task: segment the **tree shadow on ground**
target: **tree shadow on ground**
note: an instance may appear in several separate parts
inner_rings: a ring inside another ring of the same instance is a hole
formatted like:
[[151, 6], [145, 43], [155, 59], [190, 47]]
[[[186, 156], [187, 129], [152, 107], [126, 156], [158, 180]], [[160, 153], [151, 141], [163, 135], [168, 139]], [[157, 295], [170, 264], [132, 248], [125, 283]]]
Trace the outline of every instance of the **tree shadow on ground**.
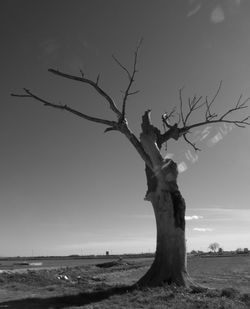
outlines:
[[23, 299], [4, 302], [0, 302], [0, 308], [17, 309], [35, 309], [33, 308], [40, 309], [59, 309], [64, 308], [67, 306], [81, 306], [100, 301], [108, 298], [113, 295], [117, 295], [126, 293], [131, 291], [136, 288], [133, 286], [124, 286], [122, 287], [118, 287], [112, 288], [105, 290], [86, 293], [82, 293], [75, 295], [71, 295], [59, 296], [47, 298], [29, 298]]

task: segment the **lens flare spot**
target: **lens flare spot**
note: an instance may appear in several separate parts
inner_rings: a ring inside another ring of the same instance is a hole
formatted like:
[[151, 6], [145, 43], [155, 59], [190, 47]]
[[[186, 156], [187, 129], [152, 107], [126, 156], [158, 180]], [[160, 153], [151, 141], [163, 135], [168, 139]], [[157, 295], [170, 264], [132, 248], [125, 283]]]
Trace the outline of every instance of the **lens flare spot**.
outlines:
[[221, 139], [222, 141], [223, 136], [222, 136], [221, 132], [218, 132], [217, 134], [208, 141], [208, 146], [212, 146], [219, 142]]
[[187, 159], [188, 160], [193, 162], [191, 163], [195, 163], [198, 159], [198, 155], [196, 154], [192, 154], [190, 150], [188, 150], [185, 154], [185, 155]]
[[200, 141], [204, 140], [210, 133], [210, 129], [213, 128], [211, 126], [208, 126], [201, 132], [201, 136]]
[[185, 162], [183, 161], [184, 162], [180, 162], [178, 165], [178, 172], [181, 173], [187, 170], [187, 166]]

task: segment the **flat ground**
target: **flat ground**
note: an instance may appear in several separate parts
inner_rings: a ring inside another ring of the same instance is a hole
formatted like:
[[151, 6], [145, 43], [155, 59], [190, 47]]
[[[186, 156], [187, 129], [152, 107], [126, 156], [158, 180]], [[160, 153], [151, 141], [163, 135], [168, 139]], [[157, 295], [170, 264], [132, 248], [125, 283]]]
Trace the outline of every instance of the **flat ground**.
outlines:
[[207, 258], [195, 257], [188, 258], [188, 266], [189, 272], [194, 281], [210, 289], [206, 291], [193, 291], [167, 286], [159, 288], [138, 290], [130, 287], [147, 271], [153, 259], [144, 259], [122, 260], [109, 267], [99, 267], [94, 264], [88, 264], [78, 261], [78, 266], [72, 266], [56, 268], [26, 269], [12, 270], [0, 273], [0, 308], [30, 308], [35, 309], [72, 308], [105, 308], [149, 308], [153, 309], [174, 308], [188, 308], [192, 309], [199, 308], [250, 308], [250, 255], [245, 256]]

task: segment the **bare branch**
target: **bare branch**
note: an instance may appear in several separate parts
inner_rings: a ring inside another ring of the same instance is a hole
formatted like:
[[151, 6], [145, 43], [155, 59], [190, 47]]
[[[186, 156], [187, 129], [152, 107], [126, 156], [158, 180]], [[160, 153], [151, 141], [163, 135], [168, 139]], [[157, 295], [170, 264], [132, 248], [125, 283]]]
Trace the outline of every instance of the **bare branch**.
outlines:
[[83, 79], [84, 77], [84, 73], [80, 68], [80, 72]]
[[151, 160], [149, 156], [144, 149], [141, 143], [129, 128], [128, 126], [125, 126], [123, 131], [122, 132], [128, 139], [137, 151], [147, 166], [151, 169], [153, 169], [153, 166]]
[[201, 151], [201, 148], [200, 150], [197, 146], [196, 148], [196, 144], [191, 142], [187, 137], [186, 134], [183, 134], [183, 137], [187, 143], [191, 145], [194, 149], [196, 151]]
[[82, 82], [90, 85], [102, 96], [107, 100], [110, 106], [111, 110], [119, 117], [121, 117], [121, 113], [116, 106], [115, 102], [113, 100], [103, 89], [99, 87], [98, 83], [99, 79], [99, 77], [98, 77], [96, 82], [93, 81], [84, 77], [83, 73], [81, 71], [81, 77], [68, 74], [58, 71], [60, 70], [49, 69], [48, 71], [56, 75], [69, 79]]
[[185, 126], [185, 122], [183, 110], [183, 103], [182, 94], [183, 86], [179, 91], [180, 106], [180, 116], [183, 126]]
[[170, 120], [172, 117], [173, 119], [175, 115], [174, 115], [176, 111], [176, 107], [174, 107], [170, 113], [165, 112], [162, 116], [162, 119], [165, 132], [167, 127], [168, 128], [170, 129], [172, 126], [170, 124]]
[[104, 132], [105, 133], [112, 131], [117, 131], [118, 129], [114, 127], [109, 127], [105, 129]]
[[189, 118], [194, 111], [200, 108], [205, 104], [203, 103], [199, 105], [197, 104], [201, 101], [202, 97], [201, 95], [197, 100], [196, 96], [194, 96], [191, 102], [190, 98], [189, 101], [189, 110], [184, 120], [184, 126], [186, 126]]
[[134, 58], [133, 69], [131, 73], [124, 65], [120, 64], [122, 63], [113, 55], [113, 58], [118, 65], [125, 71], [129, 79], [129, 81], [128, 85], [126, 89], [123, 93], [124, 93], [122, 105], [122, 113], [120, 119], [120, 121], [123, 121], [125, 119], [126, 107], [127, 100], [129, 96], [136, 94], [140, 91], [139, 90], [135, 91], [130, 91], [131, 88], [133, 83], [134, 83], [135, 79], [134, 79], [137, 72], [137, 66], [138, 56], [139, 50], [142, 44], [142, 39], [141, 39], [134, 53]]
[[208, 120], [210, 120], [217, 117], [217, 114], [211, 113], [211, 107], [218, 95], [221, 89], [222, 85], [222, 81], [221, 80], [218, 88], [214, 96], [210, 102], [208, 102], [208, 99], [206, 95], [206, 99], [205, 102], [206, 106], [205, 119]]
[[209, 105], [209, 109], [211, 106], [215, 101], [218, 96], [219, 92], [220, 93], [222, 85], [222, 79], [219, 84], [219, 86], [214, 96], [210, 102]]
[[[250, 102], [250, 98], [245, 99], [240, 105], [241, 98], [242, 100], [242, 96], [241, 94], [237, 102], [235, 107], [230, 109], [226, 112], [220, 117], [220, 120], [222, 120], [229, 114], [235, 111], [237, 111], [241, 109], [244, 109], [248, 107], [246, 104], [249, 100]], [[246, 120], [249, 118], [247, 116], [247, 119], [243, 119]]]
[[139, 90], [135, 90], [137, 91], [130, 92], [129, 91], [128, 96], [134, 95], [139, 93], [141, 91]]
[[98, 74], [96, 82], [96, 85], [98, 85], [100, 77], [100, 74]]
[[[182, 87], [179, 91], [179, 96], [180, 104], [179, 108], [180, 110], [179, 117], [182, 123], [182, 128], [177, 127], [177, 124], [171, 125], [168, 120], [173, 114], [172, 110], [168, 115], [167, 113], [163, 114], [162, 119], [165, 129], [168, 128], [168, 131], [161, 135], [160, 141], [163, 143], [172, 138], [176, 140], [183, 135], [184, 140], [193, 147], [195, 151], [200, 150], [196, 145], [187, 138], [187, 134], [191, 133], [191, 129], [199, 127], [205, 125], [216, 123], [227, 123], [236, 125], [238, 127], [243, 128], [250, 124], [249, 116], [238, 120], [228, 118], [228, 116], [231, 116], [234, 112], [245, 109], [249, 106], [245, 105], [250, 101], [250, 98], [246, 98], [246, 99], [242, 101], [242, 94], [238, 99], [234, 107], [227, 110], [224, 114], [220, 115], [211, 112], [211, 107], [215, 102], [215, 101], [218, 96], [222, 86], [222, 82], [220, 82], [218, 89], [210, 101], [207, 96], [203, 101], [201, 96], [197, 97], [196, 94], [192, 99], [188, 98], [188, 110], [185, 116], [184, 112], [183, 105]], [[194, 112], [204, 107], [205, 120], [200, 122], [194, 123], [189, 126], [188, 121]]]
[[127, 68], [123, 65], [121, 63], [113, 54], [112, 57], [114, 60], [118, 65], [119, 66], [125, 71], [128, 76], [129, 80], [131, 79], [131, 75]]
[[25, 88], [24, 89], [24, 90], [26, 94], [11, 94], [11, 96], [18, 97], [28, 98], [32, 98], [43, 103], [45, 107], [46, 106], [47, 106], [62, 110], [65, 110], [80, 117], [93, 122], [101, 123], [107, 125], [111, 127], [115, 127], [116, 126], [116, 122], [103, 119], [90, 116], [82, 113], [66, 105], [56, 104], [48, 101], [36, 95], [29, 90]]
[[25, 88], [24, 87], [25, 94], [16, 94], [12, 93], [11, 96], [15, 97], [24, 98], [32, 98], [44, 104], [42, 105], [62, 110], [65, 110], [82, 118], [93, 122], [100, 123], [107, 125], [109, 127], [105, 129], [104, 133], [111, 131], [119, 131], [124, 134], [135, 148], [148, 167], [152, 169], [152, 165], [151, 161], [149, 157], [143, 148], [140, 142], [137, 138], [131, 131], [128, 126], [126, 121], [119, 123], [112, 121], [107, 120], [94, 117], [84, 114], [78, 111], [73, 109], [66, 105], [56, 104], [48, 101], [36, 95], [29, 90]]
[[211, 113], [211, 107], [212, 105], [215, 101], [221, 89], [222, 84], [221, 80], [218, 89], [209, 103], [208, 98], [206, 95], [204, 102], [201, 102], [203, 98], [202, 96], [197, 97], [195, 94], [192, 99], [188, 97], [188, 110], [186, 114], [186, 116], [184, 116], [183, 104], [182, 91], [183, 88], [179, 90], [180, 110], [180, 114], [183, 126], [184, 127], [188, 126], [188, 121], [194, 112], [195, 111], [202, 108], [204, 106], [206, 106], [205, 117], [206, 121], [211, 120], [217, 117], [217, 115]]
[[24, 98], [31, 98], [42, 103], [46, 106], [61, 110], [65, 110], [82, 118], [94, 122], [101, 123], [108, 126], [103, 132], [118, 131], [124, 134], [137, 151], [140, 156], [144, 161], [149, 168], [152, 169], [152, 164], [151, 160], [149, 156], [144, 149], [141, 143], [129, 128], [127, 120], [125, 118], [125, 108], [127, 97], [138, 93], [140, 90], [131, 91], [131, 86], [134, 81], [134, 77], [137, 71], [136, 65], [137, 65], [138, 52], [142, 42], [141, 40], [135, 52], [133, 68], [131, 75], [128, 70], [115, 58], [115, 60], [127, 73], [129, 77], [129, 85], [124, 93], [123, 104], [122, 112], [120, 112], [112, 98], [99, 86], [100, 75], [98, 75], [96, 81], [85, 78], [82, 70], [80, 70], [81, 76], [76, 76], [64, 73], [58, 70], [52, 69], [47, 70], [56, 75], [69, 79], [82, 82], [88, 84], [96, 90], [100, 95], [104, 97], [109, 104], [111, 109], [118, 117], [118, 121], [112, 121], [104, 119], [93, 117], [80, 112], [72, 108], [67, 105], [57, 104], [49, 101], [35, 94], [29, 90], [24, 88], [24, 94], [16, 94], [12, 93], [11, 95], [15, 97]]

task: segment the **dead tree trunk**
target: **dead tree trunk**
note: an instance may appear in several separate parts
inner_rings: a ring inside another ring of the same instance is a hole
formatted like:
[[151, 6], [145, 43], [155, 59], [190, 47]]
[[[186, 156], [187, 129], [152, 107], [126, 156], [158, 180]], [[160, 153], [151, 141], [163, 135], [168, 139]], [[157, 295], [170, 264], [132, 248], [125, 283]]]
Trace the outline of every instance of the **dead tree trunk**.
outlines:
[[148, 112], [143, 117], [141, 142], [146, 152], [150, 158], [153, 166], [153, 170], [146, 165], [146, 173], [148, 188], [145, 199], [151, 202], [153, 207], [156, 221], [157, 235], [157, 242], [155, 259], [150, 269], [138, 282], [138, 286], [158, 286], [162, 284], [175, 284], [179, 286], [185, 286], [189, 285], [189, 280], [186, 267], [186, 250], [185, 227], [185, 202], [177, 186], [177, 177], [178, 173], [176, 163], [169, 159], [163, 159], [158, 148], [157, 137], [157, 132], [150, 122]]
[[[157, 242], [155, 259], [149, 271], [139, 280], [138, 284], [141, 286], [157, 286], [166, 283], [170, 284], [173, 283], [177, 285], [187, 286], [186, 255], [185, 224], [185, 202], [178, 189], [175, 179], [168, 181], [168, 178], [175, 178], [176, 170], [176, 165], [173, 161], [169, 161], [166, 167], [161, 170], [157, 176], [157, 185], [154, 191], [147, 192], [146, 199], [150, 201], [153, 207], [156, 221], [157, 235]], [[169, 173], [170, 165], [172, 171]], [[152, 181], [148, 178], [148, 182]]]

